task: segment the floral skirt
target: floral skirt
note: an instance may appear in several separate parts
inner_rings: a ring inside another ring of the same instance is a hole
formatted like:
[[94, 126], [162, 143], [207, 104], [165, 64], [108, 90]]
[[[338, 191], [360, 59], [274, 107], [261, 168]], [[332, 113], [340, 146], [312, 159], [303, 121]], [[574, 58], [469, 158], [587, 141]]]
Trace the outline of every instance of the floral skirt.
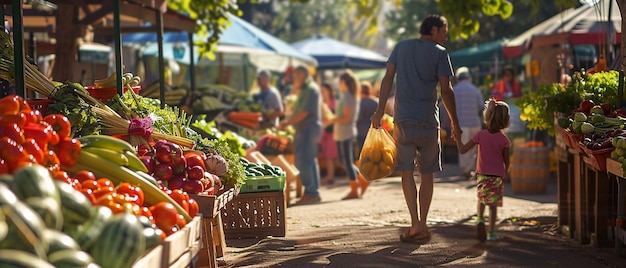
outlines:
[[477, 174], [477, 182], [478, 202], [488, 206], [502, 206], [503, 195], [504, 191], [504, 186], [502, 178], [498, 176], [483, 175]]

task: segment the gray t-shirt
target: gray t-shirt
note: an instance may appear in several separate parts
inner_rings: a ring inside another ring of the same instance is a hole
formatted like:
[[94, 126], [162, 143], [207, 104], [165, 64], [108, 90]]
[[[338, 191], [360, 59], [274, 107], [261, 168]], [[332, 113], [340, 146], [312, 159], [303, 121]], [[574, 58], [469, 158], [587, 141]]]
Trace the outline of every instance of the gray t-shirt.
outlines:
[[477, 87], [468, 81], [464, 80], [454, 86], [456, 109], [460, 127], [480, 127], [482, 124], [480, 114], [484, 106], [482, 95]]
[[345, 91], [342, 95], [336, 108], [336, 117], [340, 118], [344, 116], [344, 107], [352, 107], [353, 111], [349, 121], [344, 123], [334, 123], [333, 138], [336, 141], [343, 141], [355, 138], [357, 134], [356, 122], [358, 117], [359, 111], [359, 101], [354, 94]]
[[296, 131], [300, 131], [312, 129], [318, 129], [321, 131], [322, 127], [321, 112], [322, 99], [320, 90], [318, 85], [312, 81], [307, 81], [302, 87], [295, 103], [292, 109], [294, 115], [301, 111], [307, 111], [307, 116], [298, 123], [293, 125]]
[[437, 88], [439, 76], [452, 76], [453, 72], [446, 48], [431, 41], [422, 39], [407, 39], [399, 42], [394, 48], [388, 60], [392, 64], [396, 67], [396, 89], [394, 113], [394, 122], [400, 122], [410, 120], [435, 128], [439, 128], [439, 110], [437, 104]]

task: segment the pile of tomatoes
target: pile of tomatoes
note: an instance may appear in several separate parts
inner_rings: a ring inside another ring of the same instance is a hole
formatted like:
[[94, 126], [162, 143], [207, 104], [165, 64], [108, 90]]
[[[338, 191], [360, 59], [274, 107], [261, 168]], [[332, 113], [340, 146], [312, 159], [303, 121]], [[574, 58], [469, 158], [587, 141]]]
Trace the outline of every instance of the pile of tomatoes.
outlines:
[[[140, 187], [127, 183], [123, 183], [115, 185], [107, 178], [96, 178], [94, 174], [89, 171], [83, 170], [76, 173], [71, 179], [71, 185], [76, 189], [80, 191], [90, 200], [93, 205], [104, 206], [108, 207], [115, 214], [129, 212], [138, 216], [145, 216], [160, 228], [166, 235], [170, 235], [186, 225], [186, 220], [176, 209], [173, 205], [167, 202], [161, 202], [148, 207], [144, 202], [144, 193]], [[188, 212], [187, 213], [193, 218], [198, 214], [199, 210], [198, 203], [182, 190], [169, 190], [165, 192]]]
[[81, 149], [79, 141], [70, 137], [71, 127], [70, 122], [65, 116], [58, 114], [51, 114], [43, 117], [39, 110], [33, 110], [21, 96], [11, 95], [0, 99], [0, 174], [8, 174], [23, 166], [38, 163], [48, 168], [55, 177], [67, 177], [65, 173], [59, 170], [61, 165], [72, 166], [76, 164]]

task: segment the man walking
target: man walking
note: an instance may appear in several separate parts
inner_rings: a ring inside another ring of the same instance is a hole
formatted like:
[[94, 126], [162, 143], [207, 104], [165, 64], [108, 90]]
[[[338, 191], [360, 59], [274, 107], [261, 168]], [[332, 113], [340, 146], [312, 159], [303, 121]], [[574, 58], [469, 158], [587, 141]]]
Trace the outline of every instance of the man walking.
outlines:
[[[461, 140], [463, 144], [467, 143], [472, 137], [482, 129], [481, 115], [484, 105], [483, 96], [476, 86], [472, 82], [471, 76], [467, 67], [459, 67], [456, 72], [457, 83], [454, 87], [454, 92], [458, 118], [462, 132]], [[459, 154], [459, 167], [462, 172], [462, 175], [469, 179], [473, 177], [472, 172], [475, 170], [476, 162], [477, 147], [474, 147], [464, 154]]]
[[[445, 17], [438, 15], [429, 15], [422, 22], [420, 28], [421, 38], [400, 41], [394, 48], [388, 60], [386, 72], [382, 82], [378, 108], [371, 119], [373, 127], [381, 127], [381, 121], [394, 79], [396, 75], [396, 85], [394, 115], [395, 126], [394, 131], [397, 149], [397, 169], [401, 173], [404, 196], [411, 216], [411, 227], [400, 236], [402, 242], [425, 242], [431, 237], [427, 227], [427, 217], [433, 193], [433, 173], [441, 170], [441, 147], [439, 139], [439, 112], [437, 104], [437, 86], [439, 84], [443, 101], [452, 123], [452, 137], [460, 137], [462, 132], [458, 124], [454, 94], [450, 81], [453, 72], [447, 51], [442, 45], [447, 39], [448, 26]], [[415, 166], [416, 161], [418, 165], [420, 176], [419, 203], [419, 215], [417, 207], [418, 194], [413, 174]]]

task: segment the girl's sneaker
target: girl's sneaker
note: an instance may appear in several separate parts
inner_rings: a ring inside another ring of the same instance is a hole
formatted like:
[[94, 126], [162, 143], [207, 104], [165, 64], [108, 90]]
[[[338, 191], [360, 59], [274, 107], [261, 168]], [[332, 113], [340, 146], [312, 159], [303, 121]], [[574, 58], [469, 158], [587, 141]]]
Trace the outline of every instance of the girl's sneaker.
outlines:
[[493, 231], [490, 231], [487, 235], [487, 241], [495, 241], [500, 239], [500, 237], [496, 235], [497, 234]]
[[479, 241], [483, 242], [486, 240], [487, 236], [485, 224], [483, 219], [478, 219], [477, 228], [477, 237]]

